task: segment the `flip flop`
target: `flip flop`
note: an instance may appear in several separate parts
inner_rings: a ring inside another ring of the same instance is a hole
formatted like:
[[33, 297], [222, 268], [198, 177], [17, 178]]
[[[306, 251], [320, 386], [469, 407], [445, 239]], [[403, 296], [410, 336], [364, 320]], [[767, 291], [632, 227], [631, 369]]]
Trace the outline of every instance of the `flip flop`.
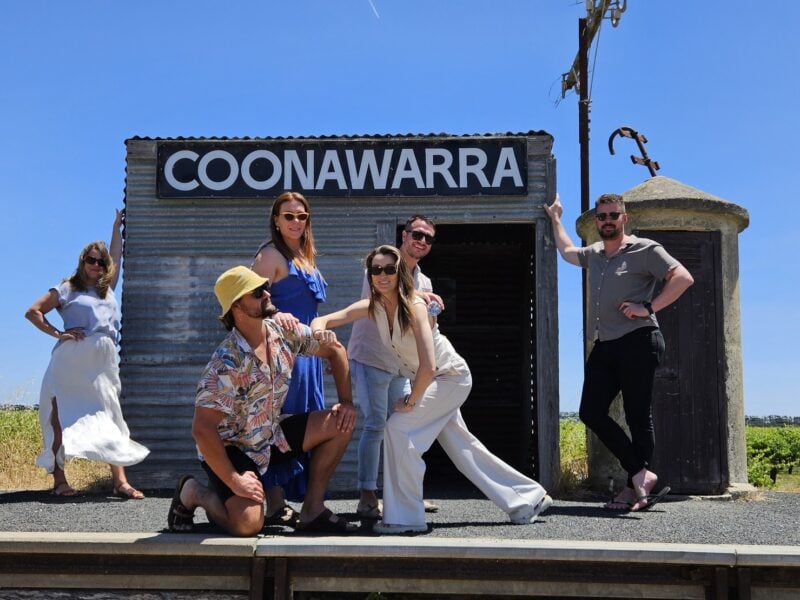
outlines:
[[296, 529], [298, 532], [309, 533], [322, 533], [345, 534], [354, 533], [358, 531], [358, 527], [355, 523], [351, 523], [341, 517], [333, 514], [332, 511], [326, 508], [316, 517], [311, 521], [307, 523], [298, 522]]
[[265, 517], [264, 526], [271, 526], [275, 525], [279, 526], [284, 526], [293, 528], [297, 528], [300, 518], [300, 514], [289, 505], [286, 504], [271, 515]]
[[633, 506], [633, 504], [629, 502], [620, 500], [612, 500], [604, 504], [603, 508], [610, 511], [617, 512], [630, 512]]
[[192, 531], [194, 527], [193, 519], [194, 511], [189, 509], [181, 502], [180, 497], [182, 489], [188, 480], [195, 478], [190, 475], [184, 475], [178, 480], [168, 514], [168, 527], [171, 532], [180, 533], [188, 533]]
[[671, 489], [669, 486], [666, 486], [657, 493], [655, 494], [649, 494], [645, 496], [637, 498], [637, 503], [643, 501], [646, 503], [640, 508], [636, 509], [635, 508], [636, 512], [642, 511], [646, 511], [654, 506], [664, 498], [669, 493]]

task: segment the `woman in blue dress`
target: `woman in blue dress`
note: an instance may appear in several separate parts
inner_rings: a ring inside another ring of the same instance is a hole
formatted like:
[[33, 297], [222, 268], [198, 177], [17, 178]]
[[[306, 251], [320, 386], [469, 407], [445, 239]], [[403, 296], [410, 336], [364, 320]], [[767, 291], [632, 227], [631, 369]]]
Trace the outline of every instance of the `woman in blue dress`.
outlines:
[[[285, 192], [276, 199], [272, 207], [270, 218], [271, 239], [258, 248], [251, 268], [260, 275], [270, 279], [272, 302], [282, 312], [274, 317], [283, 327], [291, 327], [299, 321], [307, 325], [318, 315], [318, 304], [326, 300], [326, 283], [315, 263], [316, 250], [312, 231], [310, 206], [304, 196], [296, 192]], [[268, 469], [264, 481], [267, 504], [266, 523], [294, 526], [297, 516], [296, 511], [286, 504], [286, 499], [300, 503], [305, 497], [307, 484], [308, 455]], [[323, 374], [322, 361], [316, 357], [298, 357], [292, 372], [290, 387], [282, 412], [286, 414], [297, 414], [324, 409]]]

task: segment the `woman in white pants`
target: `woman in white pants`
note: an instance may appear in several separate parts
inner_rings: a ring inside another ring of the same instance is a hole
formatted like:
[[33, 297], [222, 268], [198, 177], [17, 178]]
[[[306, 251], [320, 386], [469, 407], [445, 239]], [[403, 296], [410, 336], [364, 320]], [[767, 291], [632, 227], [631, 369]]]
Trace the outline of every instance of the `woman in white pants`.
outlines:
[[342, 310], [314, 319], [310, 326], [316, 338], [330, 340], [336, 337], [330, 329], [364, 317], [375, 320], [383, 343], [396, 353], [400, 372], [412, 381], [411, 392], [394, 402], [394, 412], [387, 422], [384, 446], [384, 502], [383, 521], [375, 525], [374, 532], [389, 534], [427, 531], [422, 493], [425, 465], [422, 455], [437, 440], [458, 469], [517, 524], [530, 523], [553, 502], [542, 486], [497, 458], [468, 430], [460, 412], [460, 407], [466, 399], [472, 386], [471, 374], [465, 361], [456, 352], [447, 338], [440, 334], [433, 318], [428, 315], [424, 301], [415, 294], [412, 280], [398, 250], [391, 246], [380, 246], [367, 256], [366, 265], [370, 280], [371, 296]]

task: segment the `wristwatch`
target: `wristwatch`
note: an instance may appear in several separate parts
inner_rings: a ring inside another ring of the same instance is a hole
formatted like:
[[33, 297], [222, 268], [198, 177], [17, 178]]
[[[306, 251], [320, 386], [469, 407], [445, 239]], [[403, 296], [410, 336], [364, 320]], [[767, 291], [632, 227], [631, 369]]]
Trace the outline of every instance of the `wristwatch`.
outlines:
[[647, 301], [642, 302], [642, 304], [647, 311], [648, 311], [649, 315], [653, 315], [654, 313], [651, 302]]

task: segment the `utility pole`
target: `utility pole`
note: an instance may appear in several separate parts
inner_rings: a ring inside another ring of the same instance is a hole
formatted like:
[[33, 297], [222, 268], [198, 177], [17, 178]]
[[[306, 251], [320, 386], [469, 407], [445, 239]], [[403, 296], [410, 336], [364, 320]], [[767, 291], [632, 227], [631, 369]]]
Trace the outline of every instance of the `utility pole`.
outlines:
[[579, 96], [579, 135], [580, 157], [581, 201], [581, 214], [589, 209], [589, 121], [590, 103], [588, 77], [588, 56], [591, 45], [600, 28], [603, 18], [609, 18], [613, 27], [617, 26], [622, 14], [626, 10], [627, 0], [586, 0], [587, 17], [579, 19], [578, 31], [579, 41], [579, 48], [570, 71], [562, 75], [562, 99], [571, 88], [577, 88]]
[[589, 123], [588, 68], [588, 54], [592, 39], [587, 39], [587, 18], [580, 18], [578, 27], [579, 41], [579, 81], [578, 85], [579, 99], [578, 108], [579, 124], [580, 166], [581, 196], [581, 214], [589, 210], [590, 198], [589, 161]]

